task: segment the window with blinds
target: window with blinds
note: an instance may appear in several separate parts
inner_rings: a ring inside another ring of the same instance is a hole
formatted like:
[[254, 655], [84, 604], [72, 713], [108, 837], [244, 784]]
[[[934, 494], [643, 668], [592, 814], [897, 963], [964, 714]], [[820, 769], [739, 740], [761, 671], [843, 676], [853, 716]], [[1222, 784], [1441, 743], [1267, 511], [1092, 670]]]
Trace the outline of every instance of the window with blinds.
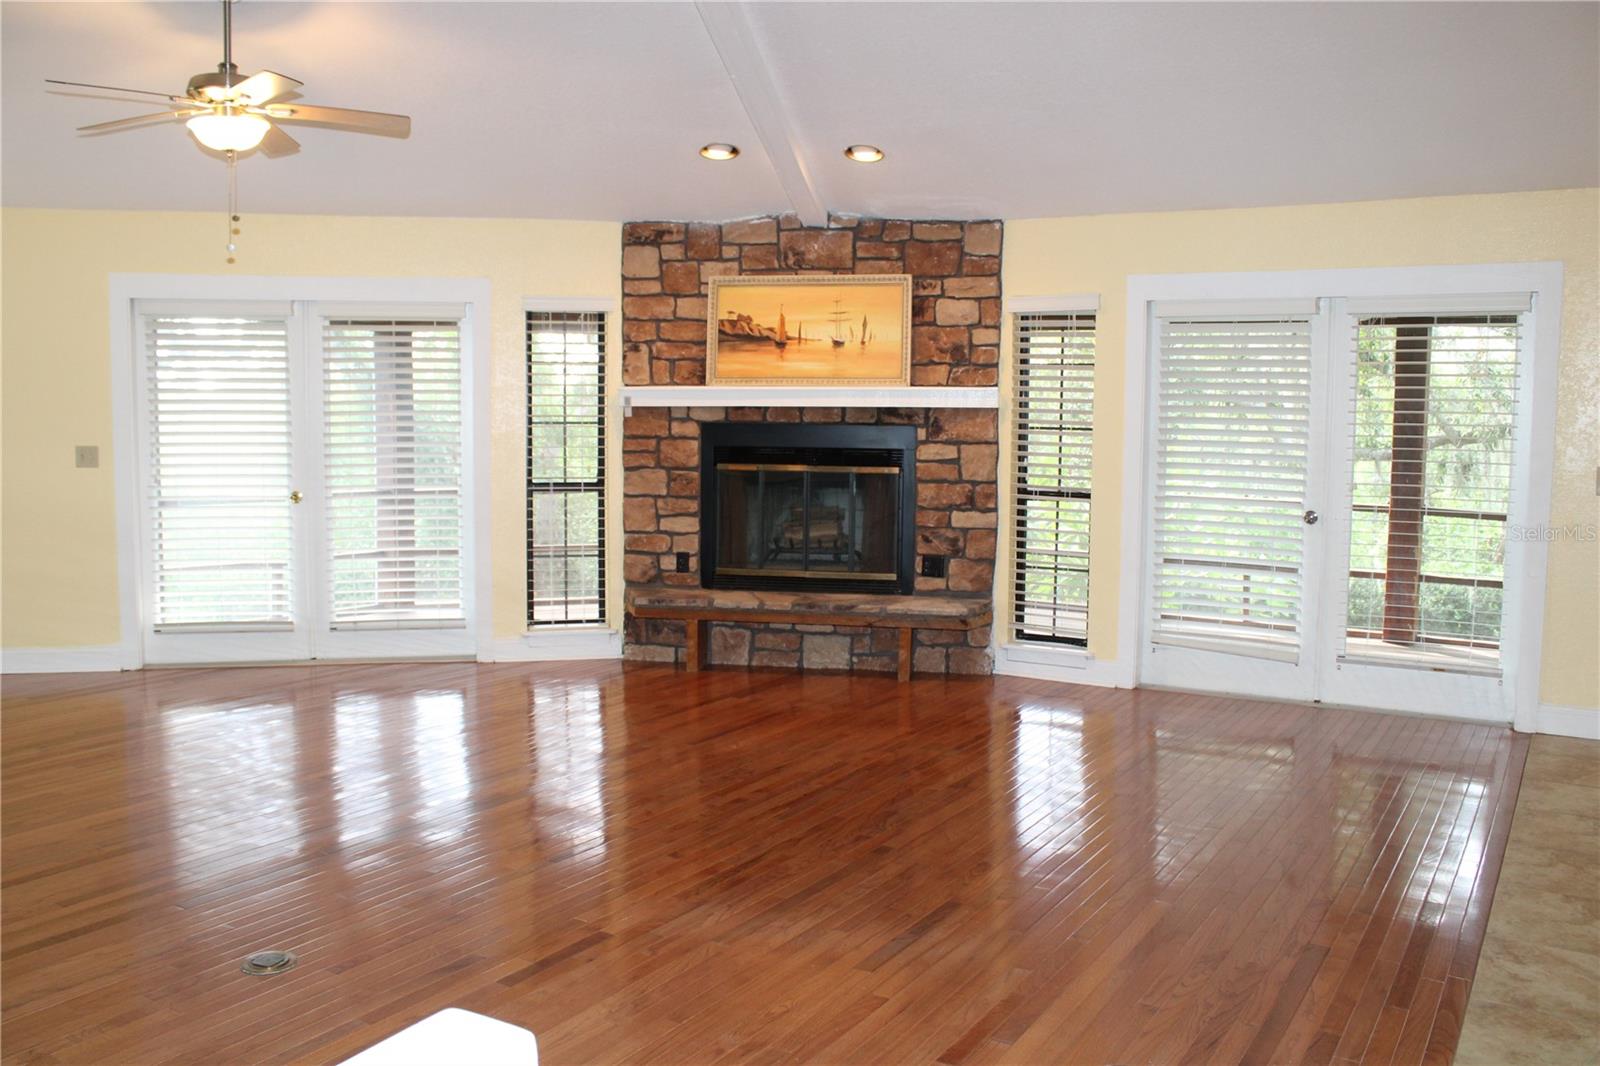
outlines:
[[330, 621], [333, 629], [464, 625], [463, 576], [461, 332], [458, 318], [325, 318], [322, 327], [324, 399], [323, 437]]
[[605, 622], [605, 415], [605, 317], [603, 313], [528, 311], [526, 320], [528, 371], [527, 546], [527, 619], [530, 626], [600, 623]]
[[1344, 651], [1345, 658], [1494, 673], [1499, 669], [1506, 527], [1513, 489], [1512, 463], [1520, 320], [1517, 314], [1352, 316], [1356, 353], [1349, 431], [1352, 435], [1352, 505]]
[[150, 560], [150, 620], [155, 630], [289, 628], [293, 620], [292, 534], [289, 495], [292, 488], [288, 329], [286, 317], [180, 316], [147, 315], [143, 319], [147, 423], [146, 489]]
[[1096, 317], [1094, 313], [1018, 314], [1014, 320], [1015, 365], [1013, 502], [1013, 634], [1017, 639], [1085, 646], [1087, 633], [1094, 363]]
[[1292, 661], [1298, 659], [1301, 637], [1303, 526], [1310, 424], [1311, 323], [1308, 318], [1236, 316], [1227, 318], [1166, 318], [1160, 319], [1152, 544], [1153, 642], [1203, 647], [1216, 646], [1238, 653]]

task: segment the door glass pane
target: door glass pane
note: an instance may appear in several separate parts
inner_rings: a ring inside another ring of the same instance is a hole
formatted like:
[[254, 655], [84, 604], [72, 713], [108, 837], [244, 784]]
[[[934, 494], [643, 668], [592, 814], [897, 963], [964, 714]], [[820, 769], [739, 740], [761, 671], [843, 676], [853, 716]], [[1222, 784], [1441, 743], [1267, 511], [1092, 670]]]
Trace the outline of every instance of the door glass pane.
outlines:
[[1344, 658], [1486, 673], [1499, 672], [1506, 521], [1513, 486], [1512, 457], [1519, 334], [1518, 315], [1393, 315], [1355, 320], [1354, 409], [1350, 412], [1352, 512]]
[[283, 318], [196, 316], [148, 316], [144, 319], [148, 434], [147, 497], [151, 556], [150, 618], [155, 631], [288, 628], [292, 622], [291, 466], [287, 324]]
[[1224, 646], [1236, 652], [1295, 661], [1299, 655], [1305, 495], [1309, 444], [1311, 323], [1304, 319], [1161, 320], [1156, 450], [1156, 497], [1153, 509], [1153, 643]]
[[331, 319], [324, 322], [324, 447], [331, 625], [337, 628], [429, 625], [457, 628], [465, 624], [461, 553], [463, 524], [461, 490], [462, 463], [459, 324], [454, 320]]

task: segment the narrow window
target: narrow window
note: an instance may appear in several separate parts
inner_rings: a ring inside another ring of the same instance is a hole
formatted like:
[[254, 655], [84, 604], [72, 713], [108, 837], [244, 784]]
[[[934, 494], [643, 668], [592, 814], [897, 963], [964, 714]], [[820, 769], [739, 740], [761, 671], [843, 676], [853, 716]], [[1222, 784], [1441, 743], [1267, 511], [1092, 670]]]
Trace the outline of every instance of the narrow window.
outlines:
[[1014, 569], [1013, 632], [1016, 639], [1086, 646], [1087, 632], [1095, 317], [1093, 313], [1018, 314], [1015, 319], [1015, 355], [1013, 511]]
[[605, 387], [604, 313], [531, 311], [527, 312], [528, 396], [527, 620], [530, 626], [605, 623], [604, 391]]
[[1520, 320], [1516, 314], [1368, 316], [1355, 321], [1357, 356], [1354, 389], [1351, 539], [1345, 656], [1497, 673], [1499, 665], [1507, 513], [1513, 488], [1512, 459]]

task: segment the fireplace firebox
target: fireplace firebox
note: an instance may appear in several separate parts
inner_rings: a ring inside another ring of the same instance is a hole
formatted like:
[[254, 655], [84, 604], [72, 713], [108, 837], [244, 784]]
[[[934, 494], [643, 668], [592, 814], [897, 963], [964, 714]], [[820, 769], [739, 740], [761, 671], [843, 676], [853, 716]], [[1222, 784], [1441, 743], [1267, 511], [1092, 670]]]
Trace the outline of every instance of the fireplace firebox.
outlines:
[[701, 426], [701, 584], [710, 588], [846, 591], [910, 594], [914, 588], [915, 427], [899, 425], [819, 425], [706, 423]]

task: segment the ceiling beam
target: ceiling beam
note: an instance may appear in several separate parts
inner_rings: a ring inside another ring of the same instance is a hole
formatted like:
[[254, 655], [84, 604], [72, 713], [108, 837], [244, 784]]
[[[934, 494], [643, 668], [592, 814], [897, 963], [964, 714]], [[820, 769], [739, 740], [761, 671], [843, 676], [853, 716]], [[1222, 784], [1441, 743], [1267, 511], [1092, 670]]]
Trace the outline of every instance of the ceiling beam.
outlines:
[[695, 7], [771, 163], [794, 212], [806, 226], [825, 226], [829, 215], [812, 180], [796, 136], [776, 86], [769, 73], [771, 67], [750, 24], [745, 3], [697, 0]]

